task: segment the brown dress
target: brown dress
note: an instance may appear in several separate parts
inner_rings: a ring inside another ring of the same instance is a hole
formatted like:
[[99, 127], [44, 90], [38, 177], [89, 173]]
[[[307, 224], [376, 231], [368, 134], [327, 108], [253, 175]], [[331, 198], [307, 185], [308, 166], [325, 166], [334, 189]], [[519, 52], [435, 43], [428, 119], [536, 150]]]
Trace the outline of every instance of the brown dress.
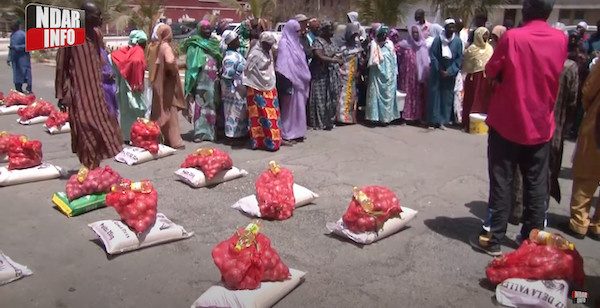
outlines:
[[162, 133], [165, 139], [165, 144], [174, 148], [179, 148], [184, 146], [180, 133], [179, 119], [178, 112], [186, 108], [181, 81], [175, 57], [169, 42], [163, 42], [159, 45], [157, 54], [154, 80], [151, 79], [153, 92], [151, 116], [151, 120], [156, 121], [161, 128]]
[[102, 38], [98, 30], [86, 36], [84, 44], [76, 46], [58, 49], [56, 60], [55, 93], [57, 99], [62, 99], [69, 108], [72, 146], [72, 152], [76, 153], [81, 163], [87, 167], [97, 167], [102, 159], [112, 158], [121, 151], [123, 142], [118, 122], [114, 116], [109, 113], [102, 85], [102, 61], [100, 53], [100, 49]]

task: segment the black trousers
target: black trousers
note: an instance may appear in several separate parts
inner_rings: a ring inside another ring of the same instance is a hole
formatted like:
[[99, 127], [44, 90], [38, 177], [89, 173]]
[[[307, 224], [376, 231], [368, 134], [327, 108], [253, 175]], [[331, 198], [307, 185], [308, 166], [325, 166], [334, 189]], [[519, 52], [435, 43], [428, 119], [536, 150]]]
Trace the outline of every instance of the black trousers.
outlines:
[[512, 200], [512, 193], [515, 170], [518, 167], [523, 177], [523, 211], [521, 235], [524, 239], [528, 237], [531, 230], [535, 228], [540, 229], [544, 228], [545, 213], [548, 197], [548, 177], [550, 150], [550, 142], [532, 146], [517, 144], [504, 138], [490, 127], [488, 142], [488, 169], [490, 182], [489, 201], [489, 208], [491, 212], [491, 231], [490, 245], [499, 244], [505, 236]]

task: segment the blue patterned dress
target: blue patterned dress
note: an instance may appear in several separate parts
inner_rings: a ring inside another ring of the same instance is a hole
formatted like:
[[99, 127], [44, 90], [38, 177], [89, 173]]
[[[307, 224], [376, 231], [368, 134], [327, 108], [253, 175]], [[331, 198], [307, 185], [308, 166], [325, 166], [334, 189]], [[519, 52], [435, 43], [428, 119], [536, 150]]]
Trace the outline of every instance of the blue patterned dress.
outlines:
[[382, 47], [372, 43], [371, 48], [379, 48], [378, 52], [372, 53], [376, 55], [380, 52], [381, 57], [379, 63], [374, 62], [369, 69], [369, 80], [367, 92], [366, 111], [366, 119], [373, 122], [388, 123], [400, 118], [400, 113], [396, 98], [397, 84], [397, 58], [394, 47], [390, 41], [387, 41]]
[[222, 81], [221, 82], [221, 101], [223, 106], [225, 125], [225, 135], [230, 138], [237, 138], [246, 136], [248, 132], [246, 97], [246, 88], [242, 83], [242, 75], [246, 61], [240, 53], [231, 50], [227, 50], [224, 57], [221, 72]]

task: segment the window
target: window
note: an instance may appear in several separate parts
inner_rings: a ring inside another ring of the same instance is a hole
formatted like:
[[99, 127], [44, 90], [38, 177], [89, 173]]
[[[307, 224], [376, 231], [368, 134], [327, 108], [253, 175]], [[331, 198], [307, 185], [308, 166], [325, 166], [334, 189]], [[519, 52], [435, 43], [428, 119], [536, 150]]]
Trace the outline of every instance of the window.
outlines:
[[571, 20], [571, 15], [572, 11], [570, 10], [564, 10], [564, 9], [559, 11], [559, 22], [566, 23], [564, 24], [569, 24]]
[[575, 10], [573, 14], [573, 19], [576, 21], [584, 20], [585, 18], [585, 10]]

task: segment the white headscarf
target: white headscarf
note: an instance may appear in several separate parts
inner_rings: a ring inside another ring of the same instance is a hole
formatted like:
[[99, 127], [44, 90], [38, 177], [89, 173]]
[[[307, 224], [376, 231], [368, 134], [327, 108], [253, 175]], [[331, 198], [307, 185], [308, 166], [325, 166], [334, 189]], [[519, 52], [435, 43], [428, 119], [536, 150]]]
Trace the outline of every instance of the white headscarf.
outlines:
[[[242, 77], [243, 84], [260, 91], [270, 91], [274, 89], [276, 85], [276, 79], [273, 61], [270, 52], [263, 49], [261, 45], [257, 45], [250, 50]], [[275, 37], [271, 34], [267, 32], [262, 32], [259, 38], [259, 42], [262, 44], [263, 42], [272, 45], [276, 43]]]
[[[456, 34], [454, 33], [453, 33], [451, 38], [447, 38], [445, 33], [445, 29], [440, 33], [441, 45], [442, 57], [448, 59], [452, 59], [453, 55], [449, 45], [455, 38]], [[454, 19], [446, 19], [445, 22], [445, 26], [449, 25], [450, 24], [455, 24], [455, 23]]]
[[157, 36], [157, 31], [160, 26], [164, 24], [165, 23], [160, 22], [158, 23], [157, 23], [153, 29], [151, 36], [151, 40], [154, 41], [158, 41], [159, 39], [158, 34]]

